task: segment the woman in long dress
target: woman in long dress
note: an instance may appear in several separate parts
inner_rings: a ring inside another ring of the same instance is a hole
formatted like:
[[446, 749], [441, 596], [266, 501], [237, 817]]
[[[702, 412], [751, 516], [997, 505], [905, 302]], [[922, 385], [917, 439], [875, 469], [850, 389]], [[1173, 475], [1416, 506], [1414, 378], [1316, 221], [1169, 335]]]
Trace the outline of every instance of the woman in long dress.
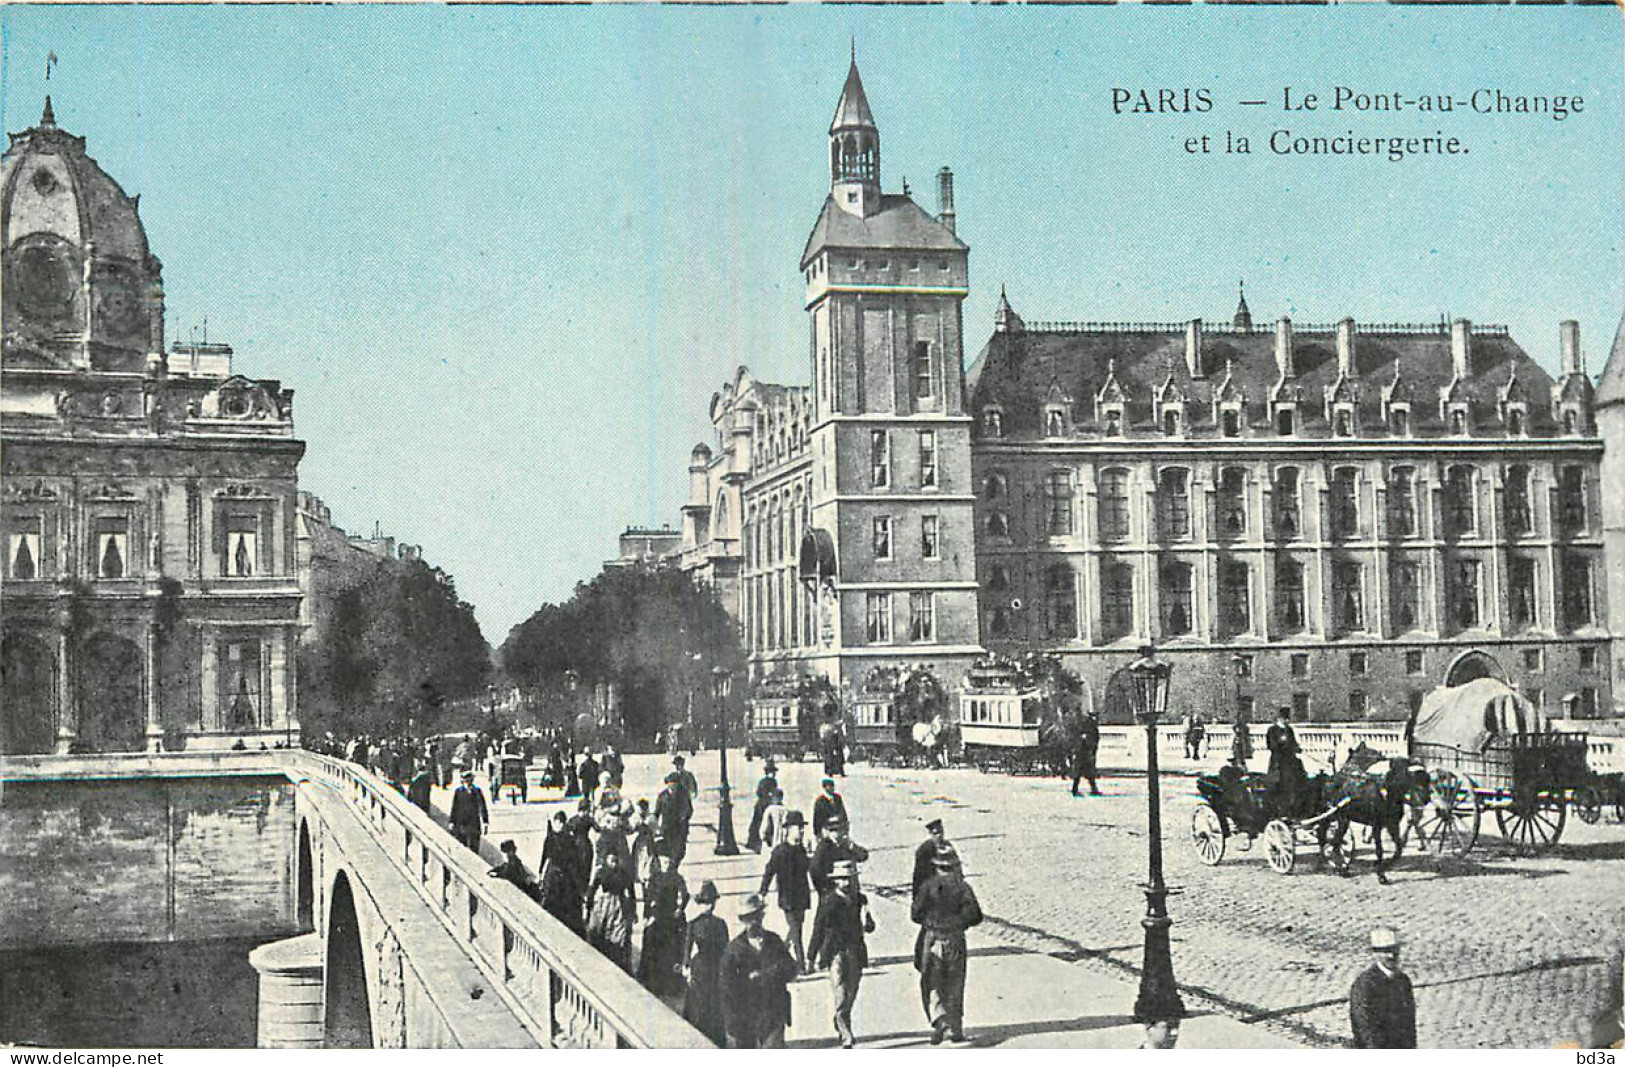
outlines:
[[720, 969], [722, 957], [730, 939], [727, 923], [714, 913], [719, 894], [715, 883], [706, 879], [692, 899], [702, 910], [688, 921], [683, 961], [687, 981], [683, 1009], [683, 1017], [720, 1048], [726, 1045], [726, 1036], [720, 989]]
[[623, 969], [629, 971], [631, 966], [630, 951], [635, 912], [631, 872], [621, 865], [619, 853], [611, 851], [602, 856], [602, 865], [593, 880], [589, 895], [588, 939], [593, 946]]

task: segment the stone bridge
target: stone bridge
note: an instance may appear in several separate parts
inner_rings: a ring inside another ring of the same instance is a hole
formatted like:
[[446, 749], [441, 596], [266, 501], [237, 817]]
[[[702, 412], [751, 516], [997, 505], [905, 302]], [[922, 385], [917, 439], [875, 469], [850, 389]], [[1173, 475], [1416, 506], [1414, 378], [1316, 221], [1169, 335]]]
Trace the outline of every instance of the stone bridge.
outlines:
[[[293, 817], [277, 819], [268, 832], [263, 812], [259, 817], [259, 857], [233, 852], [239, 861], [263, 863], [271, 873], [256, 883], [256, 893], [278, 899], [265, 902], [296, 936], [259, 946], [249, 956], [259, 974], [258, 1036], [264, 1047], [494, 1048], [577, 1047], [707, 1048], [707, 1040], [628, 975], [596, 953], [509, 883], [487, 877], [488, 865], [387, 784], [355, 765], [301, 751], [74, 757], [15, 757], [0, 762], [6, 790], [63, 782], [59, 797], [119, 780], [254, 778], [277, 782], [273, 807]], [[169, 840], [168, 939], [176, 939], [176, 880], [197, 867], [176, 859], [177, 841]], [[0, 822], [14, 815], [0, 802]]]

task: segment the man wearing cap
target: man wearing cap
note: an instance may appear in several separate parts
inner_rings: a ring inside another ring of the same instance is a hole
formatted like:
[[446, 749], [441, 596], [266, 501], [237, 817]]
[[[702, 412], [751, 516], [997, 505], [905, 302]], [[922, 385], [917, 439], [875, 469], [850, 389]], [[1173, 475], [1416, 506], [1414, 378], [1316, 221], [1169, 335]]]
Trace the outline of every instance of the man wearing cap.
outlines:
[[822, 897], [834, 888], [833, 869], [836, 862], [843, 860], [859, 863], [867, 861], [869, 857], [868, 851], [851, 840], [846, 822], [836, 818], [825, 824], [823, 836], [815, 850], [809, 868], [809, 875], [813, 886]]
[[680, 777], [681, 783], [689, 795], [691, 804], [699, 799], [699, 788], [696, 776], [686, 768], [684, 755], [678, 754], [673, 757], [673, 769]]
[[850, 861], [843, 860], [836, 863], [831, 873], [835, 883], [835, 889], [821, 898], [814, 924], [810, 949], [815, 966], [829, 972], [834, 1014], [834, 1025], [843, 1048], [852, 1048], [855, 1042], [851, 1018], [863, 971], [868, 961], [865, 935], [874, 931], [875, 923], [868, 910], [866, 898], [859, 889], [857, 866]]
[[917, 847], [915, 854], [912, 881], [911, 901], [918, 898], [920, 892], [925, 883], [935, 871], [935, 861], [940, 852], [953, 849], [946, 839], [943, 821], [939, 818], [932, 818], [924, 825], [929, 837]]
[[916, 895], [910, 917], [923, 928], [916, 944], [915, 968], [919, 971], [922, 1003], [932, 1028], [931, 1044], [940, 1044], [945, 1036], [958, 1043], [966, 1040], [963, 1031], [963, 1008], [967, 955], [965, 931], [981, 923], [983, 915], [974, 893], [963, 877], [956, 854], [940, 852], [934, 862], [934, 871]]
[[665, 776], [665, 786], [657, 798], [654, 811], [657, 843], [668, 852], [673, 870], [679, 869], [685, 855], [693, 809], [692, 797], [683, 781], [681, 771], [674, 769]]
[[1370, 947], [1373, 963], [1355, 979], [1350, 991], [1349, 1004], [1354, 1047], [1372, 1049], [1417, 1049], [1415, 1003], [1411, 980], [1399, 967], [1401, 941], [1396, 931], [1387, 927], [1377, 927], [1370, 932]]
[[813, 809], [813, 831], [815, 835], [820, 834], [825, 826], [831, 819], [836, 818], [850, 826], [850, 821], [843, 799], [836, 791], [834, 778], [825, 776], [822, 780], [822, 792], [816, 800]]
[[482, 835], [489, 822], [489, 813], [484, 795], [474, 780], [475, 776], [473, 770], [464, 770], [461, 775], [461, 786], [454, 792], [449, 820], [453, 835], [466, 846], [478, 853]]
[[721, 962], [729, 943], [729, 934], [726, 922], [714, 913], [720, 895], [714, 881], [704, 880], [692, 900], [701, 908], [700, 912], [688, 921], [683, 967], [687, 979], [683, 1009], [683, 1017], [720, 1048], [727, 1044], [719, 982]]
[[790, 999], [788, 984], [800, 970], [781, 939], [762, 925], [766, 907], [761, 895], [753, 893], [745, 898], [739, 915], [745, 929], [726, 947], [720, 967], [722, 1002], [729, 1048], [784, 1048], [784, 1029], [789, 1021]]
[[764, 762], [763, 774], [756, 787], [755, 804], [747, 835], [746, 848], [759, 853], [762, 845], [761, 834], [761, 825], [763, 816], [768, 806], [772, 805], [773, 799], [779, 788], [776, 777], [777, 763], [769, 756]]
[[811, 903], [809, 875], [810, 863], [803, 841], [805, 819], [799, 811], [790, 811], [785, 816], [784, 838], [774, 848], [762, 876], [759, 892], [764, 898], [775, 880], [778, 884], [778, 903], [787, 923], [786, 940], [798, 967], [806, 970], [806, 954], [803, 947], [803, 919]]

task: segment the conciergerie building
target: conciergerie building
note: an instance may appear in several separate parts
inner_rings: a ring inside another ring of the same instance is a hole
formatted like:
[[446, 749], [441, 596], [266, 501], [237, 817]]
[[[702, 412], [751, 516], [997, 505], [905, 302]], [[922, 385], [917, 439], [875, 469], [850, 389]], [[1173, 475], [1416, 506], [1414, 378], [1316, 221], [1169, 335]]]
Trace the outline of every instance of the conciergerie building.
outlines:
[[[1173, 705], [1228, 719], [1237, 709], [1262, 717], [1288, 707], [1296, 720], [1403, 719], [1432, 687], [1494, 672], [1512, 681], [1550, 717], [1592, 718], [1611, 713], [1604, 504], [1599, 474], [1604, 449], [1576, 322], [1560, 323], [1561, 371], [1555, 380], [1501, 326], [1456, 322], [1255, 322], [1243, 294], [1231, 318], [1170, 323], [1025, 322], [1002, 293], [991, 334], [965, 371], [961, 304], [968, 292], [968, 248], [957, 233], [951, 172], [941, 170], [935, 215], [907, 195], [882, 191], [880, 135], [854, 62], [829, 129], [830, 189], [801, 258], [810, 328], [810, 384], [766, 384], [742, 367], [712, 399], [713, 441], [693, 449], [678, 563], [714, 585], [741, 623], [757, 680], [817, 673], [851, 695], [877, 666], [928, 666], [952, 688], [979, 655], [1053, 650], [1079, 675], [1102, 712], [1107, 681], [1148, 642], [1173, 661]], [[1625, 542], [1625, 516], [1612, 517], [1609, 537]]]

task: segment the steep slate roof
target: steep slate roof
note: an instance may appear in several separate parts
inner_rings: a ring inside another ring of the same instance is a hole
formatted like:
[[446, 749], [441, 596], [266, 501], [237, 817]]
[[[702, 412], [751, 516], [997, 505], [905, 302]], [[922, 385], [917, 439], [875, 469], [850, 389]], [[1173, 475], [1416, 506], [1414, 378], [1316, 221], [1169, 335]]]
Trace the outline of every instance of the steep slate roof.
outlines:
[[917, 205], [909, 196], [898, 194], [882, 194], [879, 211], [865, 219], [843, 209], [828, 196], [803, 252], [801, 263], [803, 270], [817, 252], [824, 248], [857, 249], [897, 249], [914, 251], [951, 250], [967, 250], [967, 246], [936, 218]]
[[830, 128], [831, 134], [840, 129], [859, 127], [876, 128], [876, 124], [865, 94], [854, 56]]
[[1625, 401], [1625, 318], [1622, 318], [1608, 359], [1599, 382], [1595, 402], [1598, 407], [1607, 406]]
[[[1192, 380], [1185, 364], [1185, 335], [1169, 329], [1032, 329], [993, 334], [966, 375], [973, 413], [995, 402], [1001, 407], [1005, 437], [1041, 436], [1041, 406], [1052, 380], [1073, 396], [1072, 418], [1080, 433], [1091, 433], [1097, 424], [1097, 398], [1111, 366], [1128, 395], [1127, 427], [1156, 431], [1153, 398], [1172, 373], [1174, 384], [1186, 394], [1188, 428], [1197, 436], [1214, 434], [1213, 393], [1225, 379], [1228, 362], [1232, 381], [1244, 394], [1246, 424], [1272, 437], [1269, 402], [1280, 376], [1275, 359], [1273, 331], [1244, 334], [1203, 331], [1201, 350], [1204, 378]], [[1453, 378], [1449, 329], [1365, 334], [1356, 330], [1354, 383], [1358, 389], [1357, 410], [1360, 436], [1384, 435], [1383, 396], [1399, 372], [1399, 389], [1394, 398], [1411, 402], [1410, 431], [1417, 436], [1444, 432], [1438, 396]], [[1527, 405], [1526, 430], [1536, 437], [1557, 431], [1550, 402], [1553, 379], [1504, 332], [1473, 333], [1470, 374], [1457, 386], [1472, 403], [1473, 424], [1500, 428], [1500, 396], [1515, 368], [1518, 391]], [[1328, 388], [1339, 380], [1334, 333], [1294, 332], [1293, 355], [1298, 393], [1296, 436], [1330, 436], [1325, 403]]]

